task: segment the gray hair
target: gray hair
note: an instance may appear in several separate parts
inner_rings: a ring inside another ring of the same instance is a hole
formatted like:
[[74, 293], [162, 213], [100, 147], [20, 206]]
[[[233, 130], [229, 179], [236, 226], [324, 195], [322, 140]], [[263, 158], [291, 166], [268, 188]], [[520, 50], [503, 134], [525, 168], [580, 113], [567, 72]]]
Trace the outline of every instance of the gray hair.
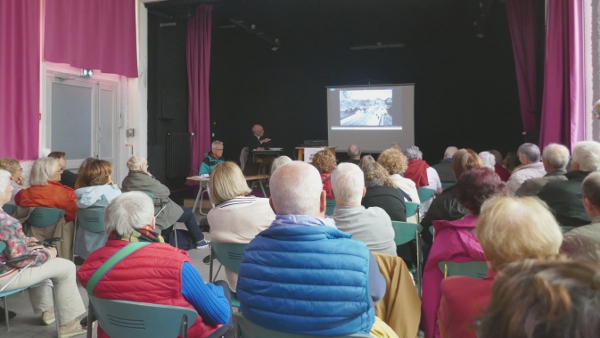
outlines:
[[444, 154], [444, 158], [452, 158], [454, 154], [458, 151], [458, 148], [454, 146], [450, 146], [448, 147], [447, 147]]
[[484, 167], [491, 168], [489, 169], [495, 170], [495, 166], [496, 160], [494, 155], [487, 151], [482, 151], [484, 152], [479, 153], [479, 155], [483, 163]]
[[340, 163], [331, 175], [331, 180], [332, 188], [336, 201], [345, 204], [350, 204], [361, 203], [362, 195], [364, 187], [364, 175], [361, 169], [356, 165], [352, 163]]
[[543, 159], [547, 160], [549, 165], [557, 169], [564, 169], [567, 167], [570, 157], [570, 153], [568, 148], [563, 145], [555, 143], [550, 143], [544, 148], [543, 153]]
[[0, 194], [3, 194], [10, 185], [11, 184], [10, 182], [11, 174], [10, 172], [6, 170], [0, 169]]
[[212, 142], [211, 145], [211, 149], [218, 145], [223, 145], [223, 142], [218, 140], [216, 140]]
[[287, 156], [281, 156], [273, 160], [271, 168], [271, 174], [273, 174], [273, 172], [281, 166], [287, 163], [292, 162], [291, 158], [290, 158]]
[[51, 180], [55, 172], [59, 169], [59, 164], [57, 159], [51, 157], [47, 157], [36, 160], [33, 166], [30, 174], [29, 181], [30, 186], [44, 186], [48, 185], [48, 180]]
[[541, 161], [540, 160], [540, 151], [538, 146], [534, 144], [530, 143], [523, 143], [518, 149], [517, 154], [520, 158], [522, 156], [526, 158], [529, 162], [533, 163]]
[[298, 161], [293, 161], [279, 167], [272, 175], [270, 179], [270, 188], [272, 205], [278, 215], [292, 214], [301, 215], [309, 215], [316, 216], [320, 215], [320, 197], [323, 190], [323, 184], [318, 170], [310, 164]]
[[413, 146], [408, 147], [406, 150], [406, 155], [408, 160], [413, 160], [417, 159], [421, 160], [423, 155], [421, 151], [420, 151], [418, 147], [413, 145]]
[[579, 164], [579, 170], [586, 171], [600, 171], [600, 143], [595, 141], [582, 141], [578, 142], [574, 149], [572, 154], [573, 162]]
[[115, 232], [120, 235], [127, 234], [144, 226], [152, 224], [154, 216], [154, 206], [151, 198], [145, 193], [137, 191], [123, 193], [116, 198], [106, 207], [104, 216], [105, 228], [105, 233], [108, 234]]
[[390, 149], [395, 149], [401, 152], [402, 151], [401, 146], [398, 142], [393, 142], [390, 147]]
[[[348, 147], [348, 156], [352, 157], [359, 156], [361, 155], [361, 151], [359, 147], [357, 145], [353, 144]], [[352, 150], [353, 146], [355, 148], [353, 152]]]
[[147, 164], [148, 163], [146, 159], [145, 158], [140, 156], [134, 155], [135, 156], [131, 156], [127, 163], [127, 168], [128, 166], [129, 171], [143, 171], [143, 169]]

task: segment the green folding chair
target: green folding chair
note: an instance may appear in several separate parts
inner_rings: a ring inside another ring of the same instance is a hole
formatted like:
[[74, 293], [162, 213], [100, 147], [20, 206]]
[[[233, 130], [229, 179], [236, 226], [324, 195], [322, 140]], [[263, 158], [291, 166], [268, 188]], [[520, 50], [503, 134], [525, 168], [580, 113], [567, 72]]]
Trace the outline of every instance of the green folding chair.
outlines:
[[432, 242], [435, 236], [435, 230], [433, 225], [431, 226], [430, 226], [428, 230], [429, 230], [429, 231], [432, 236]]
[[473, 278], [483, 278], [487, 275], [489, 268], [486, 261], [475, 261], [465, 262], [459, 263], [451, 261], [442, 261], [438, 263], [438, 266], [444, 274], [444, 278], [454, 276], [465, 276]]
[[336, 206], [336, 202], [335, 199], [333, 199], [327, 198], [326, 203], [326, 213], [325, 213], [327, 216], [332, 215]]
[[[317, 336], [298, 334], [294, 334], [270, 330], [257, 325], [251, 322], [240, 313], [237, 312], [233, 314], [236, 320], [236, 328], [235, 337], [248, 338], [314, 338], [318, 337], [320, 338], [323, 336]], [[372, 337], [368, 334], [362, 334], [357, 333], [341, 336], [327, 336], [330, 338], [339, 338], [362, 337]], [[290, 323], [290, 327], [293, 327], [295, 323]]]
[[[183, 336], [184, 338], [188, 336], [187, 331], [190, 326], [196, 321], [198, 315], [195, 310], [189, 308], [129, 301], [104, 299], [98, 298], [92, 295], [88, 295], [89, 299], [88, 316], [88, 323], [92, 323], [94, 319], [97, 320], [103, 331], [109, 336], [113, 338], [150, 338], [154, 337], [158, 338]], [[92, 337], [93, 325], [88, 325], [87, 337]]]
[[9, 215], [13, 215], [16, 210], [17, 210], [17, 206], [15, 205], [8, 204], [4, 204], [2, 207], [3, 211]]
[[94, 233], [105, 233], [104, 218], [105, 208], [87, 208], [85, 209], [78, 209], [76, 213], [75, 222], [75, 230], [73, 236], [74, 249], [73, 252], [73, 262], [75, 256], [76, 238], [76, 234], [78, 230], [78, 226], [85, 230]]
[[442, 189], [444, 190], [455, 185], [455, 182], [442, 182], [441, 185], [442, 185]]
[[436, 194], [436, 190], [424, 187], [422, 187], [417, 190], [417, 191], [419, 198], [421, 202], [422, 203], [433, 198]]
[[[210, 242], [211, 254], [209, 272], [210, 282], [214, 282], [222, 266], [236, 273], [239, 272], [242, 256], [247, 244], [220, 243]], [[213, 277], [213, 263], [215, 258], [222, 264], [218, 269], [216, 274]], [[239, 300], [232, 293], [231, 298], [231, 303], [233, 307], [238, 307], [239, 309], [240, 304]]]
[[564, 234], [576, 228], [575, 226], [560, 226], [562, 233]]
[[407, 201], [405, 202], [406, 210], [406, 217], [408, 218], [414, 216], [412, 215], [417, 215], [417, 218], [419, 224], [421, 220], [420, 217], [420, 212], [419, 212], [422, 207], [423, 206], [419, 203]]
[[421, 244], [421, 238], [420, 234], [422, 230], [422, 226], [417, 224], [397, 221], [392, 221], [392, 225], [395, 234], [394, 241], [396, 245], [402, 245], [410, 242], [415, 240], [416, 244], [417, 266], [416, 268], [409, 269], [414, 276], [416, 273], [418, 286], [417, 290], [420, 296], [421, 295], [422, 279], [422, 270], [423, 256]]
[[42, 207], [35, 207], [33, 211], [31, 212], [27, 221], [31, 226], [41, 228], [50, 226], [56, 223], [65, 216], [66, 212], [61, 209]]

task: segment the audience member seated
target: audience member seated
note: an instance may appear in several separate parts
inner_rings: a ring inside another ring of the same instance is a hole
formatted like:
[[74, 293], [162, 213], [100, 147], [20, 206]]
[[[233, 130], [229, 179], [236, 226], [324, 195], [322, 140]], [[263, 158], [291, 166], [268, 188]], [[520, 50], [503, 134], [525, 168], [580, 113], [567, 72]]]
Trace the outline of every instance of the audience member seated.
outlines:
[[347, 162], [353, 163], [358, 165], [361, 159], [361, 155], [362, 153], [360, 149], [357, 145], [353, 144], [349, 146], [347, 154], [348, 154], [349, 159]]
[[510, 173], [504, 166], [503, 158], [500, 152], [496, 150], [490, 150], [489, 152], [493, 154], [495, 157], [495, 163], [494, 167], [495, 171], [499, 176], [503, 182], [504, 182], [508, 181], [510, 177]]
[[[6, 249], [0, 253], [0, 262], [16, 259], [24, 255], [32, 255], [32, 258], [24, 259], [13, 265], [0, 264], [0, 289], [14, 278], [17, 271], [32, 263], [27, 270], [20, 274], [4, 291], [8, 291], [25, 287], [50, 279], [53, 283], [57, 301], [61, 306], [57, 308], [60, 324], [60, 337], [70, 337], [82, 334], [87, 331], [79, 324], [77, 317], [85, 313], [85, 306], [80, 295], [75, 278], [76, 267], [71, 261], [61, 258], [57, 258], [57, 248], [31, 249], [39, 241], [34, 237], [26, 237], [18, 220], [0, 210], [0, 240], [6, 244]], [[46, 286], [29, 288], [29, 297], [35, 314], [42, 313], [42, 322], [46, 325], [52, 325], [55, 321], [56, 315], [54, 311], [52, 289]], [[0, 206], [4, 205], [10, 198], [12, 189], [10, 182], [11, 175], [8, 171], [0, 170]], [[55, 163], [56, 159], [49, 159]]]
[[577, 143], [572, 154], [572, 160], [571, 171], [565, 174], [567, 181], [552, 181], [547, 183], [540, 191], [537, 196], [548, 204], [550, 208], [554, 213], [557, 220], [561, 226], [579, 226], [589, 224], [590, 220], [587, 215], [583, 205], [581, 185], [584, 179], [589, 173], [600, 170], [600, 143], [593, 141], [584, 141]]
[[146, 159], [140, 156], [132, 156], [127, 163], [129, 172], [122, 182], [122, 192], [139, 191], [152, 194], [155, 208], [156, 222], [156, 226], [166, 239], [172, 230], [172, 226], [177, 222], [183, 222], [190, 234], [194, 239], [197, 244], [198, 249], [208, 244], [203, 235], [191, 210], [187, 207], [178, 205], [169, 198], [170, 193], [170, 189], [154, 178], [148, 170], [148, 164]]
[[53, 151], [47, 156], [53, 158], [54, 158], [58, 161], [61, 172], [61, 176], [60, 181], [61, 184], [69, 187], [75, 189], [75, 184], [77, 180], [78, 175], [70, 171], [65, 169], [67, 164], [66, 160], [66, 156], [65, 152], [59, 151]]
[[511, 175], [513, 171], [519, 167], [520, 167], [521, 163], [520, 164], [519, 158], [515, 152], [508, 152], [506, 157], [504, 158], [503, 162], [504, 166], [508, 171]]
[[366, 164], [376, 162], [374, 158], [370, 155], [365, 155], [367, 156], [362, 157], [358, 163], [358, 165], [362, 171], [363, 168]]
[[[378, 252], [392, 255], [396, 255], [396, 246], [394, 242], [394, 231], [391, 224], [391, 218], [382, 208], [378, 207], [365, 208], [361, 203], [361, 199], [365, 196], [367, 189], [365, 186], [365, 176], [358, 166], [348, 163], [341, 163], [332, 174], [332, 186], [333, 192], [336, 202], [336, 206], [332, 215], [331, 215], [338, 229], [347, 233], [352, 234], [352, 238], [358, 240], [363, 241], [372, 252]], [[403, 201], [403, 197], [396, 188], [384, 187], [382, 188], [389, 188], [398, 191], [396, 197], [388, 196], [392, 199], [399, 198]], [[365, 165], [368, 167], [377, 163], [375, 162]], [[401, 218], [401, 213], [393, 214]], [[406, 219], [405, 212], [405, 207], [403, 207], [404, 213], [404, 219]]]
[[[433, 220], [454, 220], [462, 218], [469, 212], [456, 198], [454, 186], [446, 189], [434, 199], [431, 205], [421, 223], [424, 229], [429, 229], [433, 224]], [[451, 164], [451, 168], [457, 179], [464, 172], [473, 168], [483, 168], [483, 165], [477, 153], [470, 149], [461, 149], [454, 154]], [[423, 239], [427, 244], [431, 245], [432, 241], [432, 234], [427, 230], [421, 233]]]
[[442, 183], [453, 183], [457, 181], [451, 169], [451, 162], [453, 155], [458, 151], [458, 147], [450, 146], [446, 148], [443, 159], [441, 162], [433, 166], [432, 166], [436, 171]]
[[390, 147], [389, 149], [394, 149], [400, 152], [402, 152], [402, 149], [400, 144], [396, 142], [393, 142]]
[[[78, 173], [80, 173], [84, 172], [87, 165], [93, 161], [97, 159], [93, 157], [88, 157], [83, 161], [78, 170]], [[75, 189], [77, 189], [81, 187], [81, 180], [79, 176], [79, 174], [75, 184]]]
[[5, 204], [17, 205], [14, 200], [16, 194], [23, 189], [27, 187], [23, 173], [23, 169], [20, 165], [19, 161], [9, 158], [2, 158], [0, 161], [0, 169], [8, 171], [11, 175], [10, 179], [10, 183], [13, 188], [10, 201]]
[[484, 279], [478, 279], [462, 276], [455, 276], [444, 279], [441, 284], [442, 297], [438, 314], [440, 332], [443, 338], [477, 338], [473, 322], [480, 318], [488, 305], [495, 276], [507, 265], [516, 261], [529, 258], [536, 259], [554, 256], [558, 253], [562, 240], [562, 232], [553, 216], [546, 206], [535, 197], [495, 197], [485, 202], [482, 207], [475, 231], [478, 240], [481, 245], [490, 270]]
[[405, 197], [401, 190], [397, 187], [391, 179], [387, 171], [377, 162], [373, 162], [365, 165], [363, 168], [364, 178], [364, 183], [366, 188], [366, 192], [362, 199], [361, 203], [365, 208], [376, 207], [380, 207], [388, 214], [393, 221], [406, 221], [406, 214]]
[[521, 166], [514, 169], [507, 183], [508, 188], [514, 194], [524, 181], [529, 179], [543, 177], [546, 173], [543, 165], [540, 161], [540, 151], [537, 145], [530, 143], [526, 143], [519, 146], [517, 153]]
[[[147, 194], [140, 192], [129, 192], [121, 195], [111, 202], [105, 212], [105, 228], [109, 238], [105, 246], [93, 252], [77, 272], [77, 277], [84, 287], [96, 271], [115, 254], [132, 243], [141, 242], [150, 243], [126, 256], [107, 271], [94, 287], [92, 294], [98, 298], [124, 300], [189, 308], [197, 310], [198, 316], [194, 324], [188, 328], [189, 337], [205, 337], [230, 320], [231, 312], [229, 303], [224, 292], [230, 293], [221, 285], [205, 284], [187, 253], [165, 244], [162, 238], [155, 230], [154, 206]], [[108, 337], [99, 326], [98, 337]]]
[[410, 146], [406, 151], [408, 162], [409, 160], [408, 167], [404, 173], [404, 177], [412, 180], [415, 182], [416, 188], [426, 187], [434, 190], [438, 193], [442, 193], [441, 182], [436, 170], [430, 167], [426, 162], [422, 160], [422, 153], [417, 146]]
[[565, 233], [561, 251], [571, 258], [578, 260], [584, 260], [596, 263], [600, 261], [600, 172], [593, 172], [583, 180], [582, 189], [583, 204], [586, 212], [592, 224], [578, 227], [566, 233]]
[[329, 199], [333, 199], [331, 192], [331, 173], [335, 169], [337, 165], [335, 155], [330, 151], [326, 150], [322, 150], [314, 154], [312, 161], [312, 165], [319, 171], [323, 185], [323, 189], [326, 193], [326, 197]]
[[[240, 310], [249, 321], [271, 330], [299, 334], [326, 336], [366, 333], [385, 330], [390, 333], [379, 337], [397, 337], [385, 323], [375, 319], [374, 306], [385, 294], [386, 284], [375, 259], [363, 242], [351, 239], [351, 235], [338, 230], [331, 219], [325, 219], [326, 199], [318, 171], [311, 165], [297, 161], [283, 165], [272, 174], [271, 181], [271, 194], [270, 202], [277, 216], [268, 229], [260, 233], [248, 245], [242, 258], [237, 287], [237, 294], [241, 304]], [[336, 193], [336, 182], [340, 174], [351, 173], [351, 192], [338, 191], [342, 198], [352, 200], [358, 208], [363, 191], [362, 173], [356, 165], [343, 162], [333, 173], [334, 196]], [[352, 196], [356, 190], [360, 191], [358, 196]]]
[[[420, 203], [418, 193], [415, 184], [412, 180], [403, 177], [402, 175], [406, 170], [408, 166], [407, 158], [400, 152], [394, 149], [387, 149], [380, 154], [377, 161], [387, 171], [390, 176], [390, 178], [393, 182], [405, 195], [405, 200], [417, 203]], [[363, 167], [360, 168], [364, 171]]]
[[[79, 179], [82, 186], [74, 192], [77, 199], [77, 205], [80, 209], [93, 208], [105, 208], [113, 199], [122, 194], [120, 190], [112, 180], [113, 168], [112, 164], [108, 161], [98, 159], [94, 159], [83, 170], [79, 172]], [[108, 238], [105, 233], [92, 233], [80, 227], [76, 229], [75, 254], [84, 259], [88, 257], [91, 252], [103, 246]]]
[[287, 156], [281, 156], [273, 160], [273, 162], [271, 166], [271, 174], [278, 168], [284, 164], [291, 162], [293, 161]]
[[61, 209], [65, 211], [65, 221], [70, 222], [74, 220], [77, 209], [76, 199], [73, 189], [59, 183], [62, 173], [58, 161], [53, 157], [37, 159], [33, 166], [29, 181], [30, 187], [22, 190], [16, 194], [15, 199], [16, 204], [20, 206], [35, 207], [44, 207]]
[[211, 147], [211, 151], [205, 154], [205, 158], [202, 162], [199, 173], [199, 175], [210, 174], [215, 167], [220, 163], [222, 163], [225, 161], [222, 159], [223, 151], [224, 147], [223, 142], [217, 140], [212, 142]]
[[555, 180], [564, 181], [568, 179], [565, 176], [566, 172], [566, 168], [569, 163], [570, 157], [569, 149], [562, 145], [554, 143], [552, 143], [544, 148], [542, 155], [542, 162], [547, 175], [539, 178], [534, 178], [526, 180], [517, 190], [515, 193], [518, 196], [535, 196], [541, 190], [544, 185], [550, 181]]
[[440, 284], [443, 278], [443, 274], [438, 266], [438, 262], [445, 261], [465, 262], [472, 261], [485, 261], [482, 248], [473, 232], [483, 203], [488, 199], [497, 195], [505, 195], [509, 194], [505, 184], [500, 179], [493, 170], [486, 168], [475, 168], [464, 172], [458, 178], [454, 187], [458, 201], [467, 208], [469, 212], [464, 218], [452, 221], [444, 220], [433, 221], [435, 236], [423, 274], [423, 289], [422, 300], [423, 304], [422, 327], [426, 338], [439, 337], [439, 328], [436, 324], [441, 295]]
[[483, 151], [478, 154], [480, 157], [485, 168], [488, 168], [495, 171], [495, 159], [494, 155], [487, 151]]
[[514, 263], [503, 269], [496, 279], [488, 308], [480, 323], [479, 338], [504, 338], [508, 337], [539, 338], [585, 338], [600, 337], [600, 285], [598, 277], [600, 273], [598, 265], [585, 262], [562, 260], [535, 260], [529, 259]]
[[[276, 217], [269, 203], [268, 198], [259, 198], [249, 195], [251, 192], [240, 168], [234, 163], [229, 161], [217, 165], [211, 175], [209, 184], [210, 188], [210, 198], [215, 207], [209, 211], [207, 217], [210, 228], [211, 240], [216, 243], [230, 243], [247, 244], [260, 232], [268, 228]], [[238, 277], [237, 273], [225, 268], [227, 278], [230, 289], [235, 292]]]

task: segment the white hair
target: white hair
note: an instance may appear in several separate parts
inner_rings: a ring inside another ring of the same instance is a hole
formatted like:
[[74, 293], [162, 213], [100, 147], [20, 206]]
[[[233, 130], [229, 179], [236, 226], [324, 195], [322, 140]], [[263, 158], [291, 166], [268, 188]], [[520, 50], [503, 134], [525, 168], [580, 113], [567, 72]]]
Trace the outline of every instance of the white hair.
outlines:
[[127, 168], [128, 166], [129, 171], [142, 171], [145, 166], [146, 166], [148, 162], [145, 158], [140, 156], [134, 155], [135, 156], [131, 156], [127, 163]]
[[525, 157], [530, 163], [535, 163], [540, 161], [540, 157], [541, 157], [539, 148], [537, 145], [530, 143], [524, 143], [518, 148], [517, 155]]
[[0, 170], [0, 194], [3, 194], [11, 183], [10, 184], [11, 173], [8, 171], [1, 169]]
[[47, 157], [36, 160], [33, 166], [30, 174], [29, 181], [30, 186], [44, 186], [48, 185], [48, 180], [52, 179], [55, 173], [59, 168], [59, 164], [57, 159], [51, 157]]
[[496, 160], [494, 155], [487, 151], [484, 151], [479, 153], [479, 157], [480, 157], [483, 163], [484, 167], [489, 168], [493, 170], [495, 170], [495, 166]]
[[106, 208], [104, 218], [106, 235], [115, 232], [120, 235], [127, 234], [144, 226], [152, 224], [154, 216], [154, 206], [151, 198], [146, 193], [135, 191], [123, 193], [113, 200]]
[[578, 142], [573, 151], [572, 157], [574, 163], [578, 163], [579, 167], [579, 170], [586, 171], [600, 171], [600, 143], [595, 141], [582, 141]]
[[211, 145], [211, 149], [218, 145], [223, 145], [223, 142], [218, 140], [216, 140], [212, 142]]
[[448, 146], [445, 151], [444, 158], [452, 158], [454, 154], [458, 151], [458, 148], [454, 146]]
[[336, 201], [341, 204], [360, 204], [361, 202], [363, 191], [365, 186], [364, 181], [364, 175], [359, 166], [351, 163], [340, 163], [334, 171], [332, 172], [331, 179], [332, 188]]
[[408, 147], [406, 150], [406, 156], [408, 160], [413, 160], [417, 159], [422, 160], [422, 156], [423, 156], [422, 152], [420, 151], [418, 147], [413, 145], [413, 146]]
[[271, 174], [273, 174], [273, 172], [281, 166], [287, 163], [292, 162], [291, 158], [290, 158], [287, 156], [281, 156], [273, 160], [271, 168]]
[[323, 184], [318, 170], [310, 164], [298, 161], [293, 161], [279, 167], [272, 175], [270, 179], [270, 184], [271, 200], [275, 210], [278, 215], [293, 214], [318, 216], [320, 213], [320, 197], [323, 190]]
[[550, 143], [544, 148], [543, 153], [543, 159], [547, 160], [549, 165], [557, 169], [564, 169], [567, 167], [570, 157], [570, 153], [568, 148], [563, 145], [555, 143]]

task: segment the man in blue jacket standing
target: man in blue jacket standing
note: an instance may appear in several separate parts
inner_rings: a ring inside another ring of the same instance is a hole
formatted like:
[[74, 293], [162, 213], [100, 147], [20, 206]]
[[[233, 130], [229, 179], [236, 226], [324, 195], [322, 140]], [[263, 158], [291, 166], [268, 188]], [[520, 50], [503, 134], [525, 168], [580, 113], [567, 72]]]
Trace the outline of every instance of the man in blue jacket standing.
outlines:
[[216, 140], [211, 143], [211, 152], [206, 153], [205, 156], [206, 156], [202, 163], [200, 168], [199, 175], [208, 174], [220, 163], [222, 163], [225, 161], [222, 159], [223, 151], [224, 147], [223, 142]]
[[363, 242], [351, 239], [351, 235], [336, 229], [333, 219], [325, 219], [326, 198], [318, 171], [312, 166], [303, 162], [294, 161], [278, 168], [270, 178], [271, 195], [270, 203], [277, 216], [269, 228], [258, 234], [248, 245], [242, 258], [237, 287], [237, 294], [241, 304], [241, 311], [246, 318], [257, 325], [276, 331], [311, 335], [330, 336], [370, 332], [375, 322], [374, 306], [385, 294], [386, 284], [375, 259]]

